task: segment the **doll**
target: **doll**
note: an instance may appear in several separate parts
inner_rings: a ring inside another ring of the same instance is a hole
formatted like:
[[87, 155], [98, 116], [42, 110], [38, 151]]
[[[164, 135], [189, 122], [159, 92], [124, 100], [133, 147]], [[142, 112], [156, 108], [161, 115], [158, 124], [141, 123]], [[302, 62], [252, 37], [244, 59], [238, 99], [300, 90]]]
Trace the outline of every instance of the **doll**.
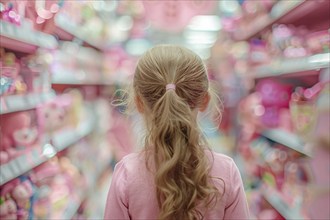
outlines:
[[21, 76], [19, 75], [20, 69], [20, 65], [18, 61], [16, 60], [16, 56], [12, 53], [5, 53], [2, 49], [1, 54], [0, 64], [1, 74], [0, 78], [1, 84], [0, 95], [8, 95], [16, 93], [24, 93], [26, 90], [26, 85], [23, 81]]

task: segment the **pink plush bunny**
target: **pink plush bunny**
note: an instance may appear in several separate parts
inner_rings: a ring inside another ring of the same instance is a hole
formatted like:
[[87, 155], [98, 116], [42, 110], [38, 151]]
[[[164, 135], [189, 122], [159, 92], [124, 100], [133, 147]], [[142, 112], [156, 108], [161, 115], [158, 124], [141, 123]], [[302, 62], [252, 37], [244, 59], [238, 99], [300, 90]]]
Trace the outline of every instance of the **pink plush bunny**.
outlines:
[[23, 154], [31, 147], [37, 142], [38, 136], [38, 132], [35, 126], [32, 125], [32, 121], [31, 116], [29, 112], [19, 112], [17, 113], [13, 113], [2, 115], [0, 116], [1, 122], [1, 143], [0, 147], [1, 155], [0, 162], [2, 163], [14, 158]]

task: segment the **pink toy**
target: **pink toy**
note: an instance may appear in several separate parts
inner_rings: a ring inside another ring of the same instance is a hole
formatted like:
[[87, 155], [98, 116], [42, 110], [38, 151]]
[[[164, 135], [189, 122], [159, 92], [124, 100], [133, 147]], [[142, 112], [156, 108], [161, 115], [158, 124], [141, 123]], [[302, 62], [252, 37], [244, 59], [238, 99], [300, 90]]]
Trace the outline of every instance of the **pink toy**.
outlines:
[[14, 24], [16, 25], [20, 25], [21, 17], [18, 12], [18, 7], [16, 2], [12, 1], [5, 0], [3, 5], [4, 9], [2, 10], [0, 14], [0, 18], [4, 20]]
[[17, 218], [17, 207], [15, 201], [12, 199], [11, 194], [12, 190], [18, 185], [20, 181], [18, 179], [14, 179], [1, 186], [0, 191], [0, 219], [10, 220], [12, 219], [16, 220]]
[[281, 84], [275, 80], [265, 79], [266, 80], [262, 80], [256, 85], [256, 90], [260, 95], [262, 99], [262, 103], [265, 108], [265, 112], [262, 118], [262, 120], [266, 126], [272, 127], [276, 127], [279, 125], [279, 121], [280, 109], [283, 108], [287, 108], [289, 107], [289, 103], [291, 91], [291, 87], [290, 86]]
[[19, 220], [27, 220], [29, 216], [28, 212], [30, 208], [31, 204], [30, 199], [33, 194], [32, 186], [30, 181], [28, 180], [24, 180], [24, 181], [20, 183], [15, 187], [13, 189], [11, 193], [12, 197], [16, 202], [16, 203], [18, 210], [17, 214]]
[[282, 51], [290, 44], [290, 40], [293, 35], [293, 29], [283, 24], [279, 24], [281, 25], [274, 25], [273, 30], [273, 43]]
[[1, 80], [1, 84], [0, 95], [9, 95], [15, 93], [22, 93], [26, 91], [26, 86], [21, 77], [19, 74], [20, 70], [20, 65], [16, 58], [15, 54], [11, 53], [6, 53], [3, 51], [1, 51], [1, 55], [0, 66], [1, 74], [0, 78]]
[[30, 148], [36, 144], [38, 139], [38, 135], [37, 128], [32, 125], [32, 121], [31, 116], [29, 112], [19, 112], [17, 113], [13, 113], [2, 115], [0, 116], [1, 120], [1, 130], [2, 138], [0, 148], [1, 146], [0, 150], [6, 152], [10, 158], [16, 157], [25, 153]]
[[327, 52], [329, 52], [330, 48], [330, 39], [329, 32], [327, 29], [326, 31], [322, 31], [310, 34], [307, 37], [307, 46], [310, 53], [313, 54]]
[[16, 220], [17, 218], [17, 209], [16, 204], [13, 199], [9, 198], [5, 199], [2, 197], [0, 199], [0, 219], [3, 220]]
[[146, 17], [155, 27], [166, 31], [175, 32], [181, 31], [189, 22], [192, 17], [199, 14], [205, 14], [215, 7], [216, 1], [176, 1], [170, 0], [172, 1], [142, 1], [145, 8], [146, 14], [145, 12]]
[[269, 62], [270, 60], [266, 46], [266, 44], [265, 42], [260, 40], [255, 39], [250, 42], [250, 48], [249, 61], [251, 65], [256, 65], [265, 64]]
[[55, 99], [45, 103], [37, 107], [37, 114], [40, 132], [46, 134], [51, 135], [58, 130], [66, 125], [67, 121], [67, 114], [70, 106], [72, 102], [72, 97], [69, 95], [65, 94], [65, 95], [60, 96]]
[[293, 58], [298, 57], [302, 57], [307, 56], [307, 50], [303, 47], [304, 41], [302, 37], [298, 36], [293, 36], [290, 41], [290, 45], [285, 49], [284, 49], [283, 53], [285, 57]]

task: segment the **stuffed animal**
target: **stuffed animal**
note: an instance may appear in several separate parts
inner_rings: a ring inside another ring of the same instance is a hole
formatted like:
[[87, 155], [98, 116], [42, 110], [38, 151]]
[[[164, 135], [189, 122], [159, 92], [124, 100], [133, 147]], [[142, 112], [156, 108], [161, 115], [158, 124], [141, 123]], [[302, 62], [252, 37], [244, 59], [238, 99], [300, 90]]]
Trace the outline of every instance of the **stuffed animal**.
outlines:
[[288, 108], [290, 99], [291, 91], [291, 86], [283, 84], [275, 80], [267, 79], [259, 81], [256, 87], [256, 90], [261, 97], [262, 101], [262, 104], [265, 108], [265, 112], [262, 117], [263, 124], [269, 127], [278, 127], [280, 122], [280, 110], [284, 108]]
[[12, 198], [15, 200], [18, 210], [17, 214], [19, 220], [25, 220], [29, 218], [29, 214], [30, 210], [32, 207], [32, 201], [31, 199], [33, 195], [33, 188], [31, 182], [27, 179], [21, 179], [21, 182], [15, 187], [13, 189], [11, 193]]
[[11, 195], [12, 190], [14, 189], [17, 184], [19, 184], [19, 180], [18, 179], [14, 179], [1, 186], [0, 191], [0, 219], [9, 220], [16, 220], [17, 218], [17, 206]]
[[17, 218], [17, 209], [16, 204], [13, 199], [9, 197], [10, 198], [4, 199], [6, 198], [2, 197], [0, 199], [0, 219], [3, 220], [16, 220]]
[[11, 23], [16, 25], [20, 25], [21, 23], [21, 17], [19, 14], [18, 9], [18, 5], [16, 1], [14, 1], [2, 0], [0, 4], [1, 4], [2, 8], [1, 6], [0, 16], [1, 20], [3, 20]]
[[36, 127], [32, 124], [32, 120], [30, 112], [22, 111], [22, 112], [6, 114], [4, 115], [0, 115], [1, 123], [1, 141], [0, 150], [2, 153], [1, 157], [4, 161], [12, 159], [25, 153], [29, 149], [37, 143], [38, 137], [38, 132]]
[[1, 84], [0, 91], [0, 95], [9, 95], [17, 93], [24, 93], [27, 89], [26, 85], [23, 80], [19, 73], [20, 73], [20, 65], [16, 58], [15, 54], [13, 53], [7, 53], [3, 50], [1, 51], [0, 62], [0, 66], [1, 74], [0, 78]]

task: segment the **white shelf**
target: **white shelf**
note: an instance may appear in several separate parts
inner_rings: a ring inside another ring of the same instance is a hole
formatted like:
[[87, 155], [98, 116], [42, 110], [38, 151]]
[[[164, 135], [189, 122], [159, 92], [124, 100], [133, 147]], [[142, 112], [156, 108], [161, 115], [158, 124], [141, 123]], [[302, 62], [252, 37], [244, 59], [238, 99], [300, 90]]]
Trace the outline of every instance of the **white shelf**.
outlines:
[[[84, 71], [81, 71], [73, 72], [65, 70], [61, 71], [53, 72], [52, 75], [52, 83], [55, 84], [75, 85], [112, 85], [115, 83], [108, 81], [110, 80], [104, 80], [99, 77], [96, 77], [93, 73], [89, 73], [89, 74]], [[93, 76], [93, 78], [90, 77]]]
[[2, 114], [14, 112], [27, 110], [32, 109], [39, 105], [40, 104], [49, 100], [50, 100], [56, 96], [55, 91], [50, 91], [52, 92], [44, 93], [28, 94], [20, 95], [16, 95], [6, 96], [0, 97], [0, 103], [1, 101], [0, 110], [0, 114]]
[[301, 207], [297, 206], [298, 207], [293, 207], [288, 204], [282, 197], [280, 193], [276, 190], [269, 187], [264, 187], [261, 191], [263, 196], [285, 219], [290, 220], [290, 219], [295, 220], [299, 219], [302, 220], [307, 219], [306, 217], [302, 215], [301, 211]]
[[5, 164], [1, 165], [0, 180], [0, 185], [2, 185], [11, 180], [29, 171], [50, 159], [51, 158], [56, 155], [56, 151], [53, 146], [49, 144], [45, 144], [42, 148], [42, 152], [40, 152], [40, 149], [35, 148], [28, 152], [28, 153], [21, 156]]
[[19, 157], [1, 166], [0, 179], [0, 185], [1, 185], [29, 171], [39, 165], [45, 162], [55, 155], [59, 152], [70, 146], [92, 132], [94, 128], [94, 123], [93, 116], [89, 115], [90, 117], [85, 118], [89, 119], [81, 123], [77, 130], [69, 130], [62, 131], [54, 135], [51, 139], [53, 145], [49, 144], [44, 144], [41, 151], [35, 148], [26, 154]]
[[84, 190], [80, 190], [76, 199], [72, 199], [72, 200], [68, 205], [68, 206], [65, 210], [60, 219], [72, 219], [77, 212], [81, 204], [88, 196], [89, 195], [94, 192], [94, 188], [95, 188], [103, 172], [109, 167], [109, 163], [104, 163], [104, 164], [100, 166], [100, 167], [92, 178], [94, 180], [90, 181], [93, 182]]
[[2, 47], [22, 52], [29, 53], [35, 51], [39, 47], [49, 49], [54, 49], [58, 47], [58, 43], [55, 37], [51, 35], [46, 34], [42, 32], [36, 31], [29, 27], [21, 26], [17, 26], [8, 22], [0, 20], [1, 32], [0, 31], [1, 47]]
[[330, 53], [325, 53], [321, 54], [316, 54], [311, 56], [299, 58], [291, 59], [279, 59], [268, 65], [259, 66], [254, 70], [255, 78], [261, 78], [278, 76], [286, 74], [292, 74], [306, 71], [317, 70], [324, 68], [329, 68], [330, 58]]
[[306, 147], [306, 144], [295, 134], [279, 129], [270, 129], [265, 131], [261, 134], [265, 137], [273, 141], [286, 146], [298, 152], [308, 156], [311, 156], [311, 154]]
[[268, 16], [263, 17], [250, 23], [246, 28], [246, 29], [237, 30], [234, 34], [234, 38], [237, 40], [247, 40], [251, 38], [259, 33], [276, 22], [281, 18], [286, 15], [305, 2], [305, 0], [297, 0], [295, 1], [291, 1], [291, 4], [287, 4], [287, 1], [285, 4], [281, 1], [274, 5], [272, 9], [276, 9], [276, 13], [275, 14], [274, 12], [272, 17]]
[[88, 36], [84, 35], [82, 31], [80, 26], [72, 22], [71, 23], [71, 19], [62, 14], [57, 14], [55, 17], [55, 23], [57, 27], [68, 34], [72, 36], [69, 38], [77, 38], [86, 43], [99, 50], [103, 50], [102, 44], [98, 43], [94, 40], [93, 39], [89, 39]]

